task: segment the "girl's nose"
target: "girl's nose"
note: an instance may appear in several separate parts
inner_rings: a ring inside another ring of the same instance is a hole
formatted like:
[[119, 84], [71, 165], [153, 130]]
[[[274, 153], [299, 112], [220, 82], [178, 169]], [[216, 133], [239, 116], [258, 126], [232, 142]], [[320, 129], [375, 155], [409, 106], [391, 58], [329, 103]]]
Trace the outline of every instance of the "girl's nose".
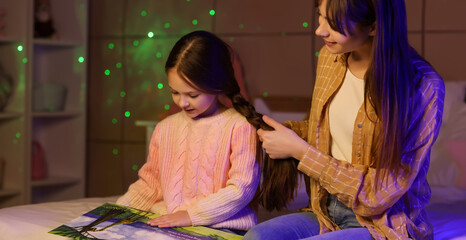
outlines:
[[179, 105], [181, 108], [189, 106], [189, 102], [187, 98], [187, 97], [182, 95], [181, 97], [180, 95], [179, 104]]

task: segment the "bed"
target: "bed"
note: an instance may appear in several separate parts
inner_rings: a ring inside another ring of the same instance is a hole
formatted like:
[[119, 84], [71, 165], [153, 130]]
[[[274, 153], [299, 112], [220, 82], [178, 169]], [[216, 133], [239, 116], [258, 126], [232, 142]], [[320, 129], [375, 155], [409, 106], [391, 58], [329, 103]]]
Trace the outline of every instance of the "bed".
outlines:
[[[446, 91], [445, 106], [442, 127], [437, 141], [433, 147], [431, 155], [431, 165], [428, 176], [428, 180], [432, 188], [432, 198], [427, 208], [430, 219], [434, 227], [434, 239], [438, 240], [449, 239], [466, 239], [466, 105], [465, 101], [466, 89], [466, 81], [446, 82]], [[27, 240], [58, 240], [66, 238], [46, 233], [51, 230], [97, 207], [106, 202], [116, 202], [117, 196], [100, 198], [87, 198], [56, 202], [24, 205], [0, 209], [0, 240]], [[308, 200], [302, 180], [295, 199], [285, 210], [278, 212], [268, 212], [260, 209], [258, 213], [258, 221], [264, 221], [275, 216], [291, 212], [298, 208], [305, 206]], [[256, 99], [255, 104], [258, 110], [279, 120], [283, 118], [287, 119], [291, 117], [302, 118], [306, 113], [294, 112], [281, 113], [270, 111], [261, 99]], [[154, 124], [142, 124], [153, 128]]]

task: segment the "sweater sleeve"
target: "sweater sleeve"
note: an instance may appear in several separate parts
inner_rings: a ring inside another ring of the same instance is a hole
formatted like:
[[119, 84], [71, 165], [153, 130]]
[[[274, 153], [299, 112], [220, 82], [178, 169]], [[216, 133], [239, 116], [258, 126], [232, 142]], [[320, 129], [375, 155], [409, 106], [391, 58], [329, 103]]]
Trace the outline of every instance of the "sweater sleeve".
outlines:
[[193, 225], [211, 225], [228, 219], [247, 207], [247, 206], [254, 196], [260, 179], [259, 167], [256, 161], [257, 142], [256, 131], [254, 127], [248, 123], [244, 123], [234, 128], [231, 141], [230, 162], [231, 166], [228, 173], [228, 179], [225, 186], [215, 193], [211, 194], [205, 198], [199, 200], [195, 203], [187, 210]]
[[[444, 92], [443, 81], [440, 79], [432, 81], [419, 91], [422, 94], [411, 124], [401, 161], [403, 166], [397, 177], [389, 173], [384, 181], [375, 182], [376, 169], [372, 167], [354, 164], [339, 160], [322, 153], [315, 148], [309, 147], [307, 152], [301, 157], [298, 169], [320, 183], [329, 193], [337, 196], [339, 200], [352, 209], [359, 216], [372, 216], [380, 214], [393, 205], [410, 189], [421, 171], [427, 172], [431, 147], [436, 139], [441, 124], [443, 108]], [[426, 184], [420, 181], [415, 184]], [[420, 185], [414, 188], [421, 189]], [[379, 185], [378, 190], [375, 185]]]
[[162, 194], [158, 164], [158, 153], [159, 145], [158, 141], [159, 137], [159, 125], [157, 125], [151, 137], [149, 148], [149, 152], [146, 163], [143, 166], [138, 172], [139, 178], [137, 181], [131, 184], [127, 192], [117, 200], [116, 204], [124, 205], [138, 209], [149, 211], [154, 204], [162, 199]]

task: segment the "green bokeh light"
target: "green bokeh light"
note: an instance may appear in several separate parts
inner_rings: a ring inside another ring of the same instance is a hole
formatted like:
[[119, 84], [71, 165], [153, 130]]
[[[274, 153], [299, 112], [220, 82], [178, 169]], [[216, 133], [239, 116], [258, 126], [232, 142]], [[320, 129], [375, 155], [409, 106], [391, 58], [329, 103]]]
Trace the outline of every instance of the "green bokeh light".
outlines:
[[81, 57], [78, 58], [78, 62], [81, 63], [83, 63], [85, 60], [85, 58], [81, 56]]
[[139, 41], [138, 40], [134, 40], [136, 41], [133, 41], [133, 46], [137, 47], [139, 45]]
[[304, 28], [310, 27], [309, 26], [308, 22], [303, 22], [302, 25]]
[[158, 83], [157, 86], [158, 89], [163, 89], [163, 85], [164, 86], [162, 83]]
[[132, 166], [132, 170], [136, 171], [140, 168], [135, 164], [133, 165]]
[[319, 55], [319, 51], [317, 51], [316, 53], [315, 51], [315, 56], [318, 57]]
[[14, 139], [13, 142], [13, 144], [18, 144], [18, 140], [16, 139]]
[[113, 118], [112, 121], [113, 124], [117, 124], [118, 122], [119, 121], [115, 118]]
[[108, 69], [107, 68], [104, 72], [105, 75], [109, 76], [110, 74], [110, 70]]
[[147, 17], [147, 11], [143, 10], [142, 12], [141, 10], [141, 16], [145, 17], [146, 15]]
[[20, 139], [19, 138], [21, 137], [21, 133], [19, 132], [16, 133], [16, 138]]
[[22, 61], [23, 63], [27, 63], [28, 61], [28, 59], [27, 58], [23, 58]]
[[215, 13], [215, 9], [214, 11], [213, 9], [209, 11], [209, 13], [211, 16], [215, 15], [216, 11]]
[[148, 34], [147, 34], [149, 38], [153, 38], [155, 34], [152, 32], [148, 32]]
[[17, 48], [17, 50], [20, 52], [24, 50], [22, 49], [24, 49], [22, 45], [18, 45]]
[[161, 52], [157, 52], [156, 55], [157, 58], [161, 58], [162, 57], [162, 53]]
[[168, 104], [167, 103], [164, 107], [165, 110], [169, 110], [170, 109], [170, 105]]
[[126, 96], [126, 92], [125, 91], [121, 91], [120, 93], [120, 97], [124, 98]]
[[193, 25], [197, 25], [198, 24], [198, 20], [197, 19], [193, 19], [192, 22]]
[[164, 28], [166, 29], [170, 28], [170, 23], [166, 22], [165, 24], [164, 22]]
[[109, 98], [106, 100], [107, 105], [108, 104], [109, 105], [113, 103], [113, 99]]
[[268, 95], [268, 92], [264, 92], [263, 95], [263, 97], [268, 97], [269, 93]]
[[126, 111], [124, 115], [125, 115], [125, 117], [129, 118], [131, 114], [130, 111]]
[[118, 149], [114, 148], [112, 151], [113, 155], [118, 155], [119, 152]]
[[119, 63], [116, 63], [116, 68], [120, 69], [122, 67], [122, 63], [121, 62], [117, 62]]
[[109, 49], [114, 49], [115, 46], [114, 43], [109, 43], [108, 46]]

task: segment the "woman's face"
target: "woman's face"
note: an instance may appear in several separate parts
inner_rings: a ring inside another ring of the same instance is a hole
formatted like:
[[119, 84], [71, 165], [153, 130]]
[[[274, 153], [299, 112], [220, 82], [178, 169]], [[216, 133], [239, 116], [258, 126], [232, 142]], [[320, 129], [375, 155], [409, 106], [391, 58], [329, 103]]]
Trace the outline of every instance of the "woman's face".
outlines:
[[172, 98], [175, 104], [179, 106], [188, 116], [194, 119], [197, 119], [214, 115], [219, 112], [219, 107], [217, 97], [217, 95], [214, 95], [203, 93], [193, 88], [186, 83], [185, 80], [180, 77], [175, 68], [171, 68], [167, 73], [168, 77], [168, 84], [171, 90]]
[[346, 53], [360, 50], [365, 44], [370, 44], [371, 38], [368, 37], [376, 33], [368, 27], [363, 29], [359, 27], [355, 27], [355, 23], [351, 22], [347, 23], [343, 23], [350, 28], [354, 28], [353, 35], [350, 35], [346, 29], [345, 32], [346, 36], [339, 32], [332, 29], [328, 23], [328, 19], [326, 15], [326, 8], [327, 0], [322, 0], [321, 5], [320, 3], [318, 10], [319, 18], [319, 25], [315, 32], [317, 36], [321, 37], [324, 41], [329, 52], [336, 54]]

